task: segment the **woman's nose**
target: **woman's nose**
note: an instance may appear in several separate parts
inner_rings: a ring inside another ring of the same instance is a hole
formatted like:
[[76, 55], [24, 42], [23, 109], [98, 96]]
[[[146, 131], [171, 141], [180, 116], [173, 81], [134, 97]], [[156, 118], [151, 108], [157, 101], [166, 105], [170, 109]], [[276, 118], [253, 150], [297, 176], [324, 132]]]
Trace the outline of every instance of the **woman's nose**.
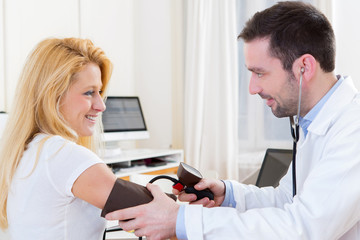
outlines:
[[105, 111], [106, 107], [106, 106], [100, 94], [97, 94], [97, 96], [94, 103], [93, 104], [93, 109], [95, 109], [97, 111], [101, 112]]

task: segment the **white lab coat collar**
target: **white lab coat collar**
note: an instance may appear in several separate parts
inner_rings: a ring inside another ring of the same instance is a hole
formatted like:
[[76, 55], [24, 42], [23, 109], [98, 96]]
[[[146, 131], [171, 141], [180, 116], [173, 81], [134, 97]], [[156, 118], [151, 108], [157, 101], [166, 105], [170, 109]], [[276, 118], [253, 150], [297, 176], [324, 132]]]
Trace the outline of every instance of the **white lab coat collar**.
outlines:
[[314, 120], [308, 128], [308, 132], [311, 132], [318, 135], [325, 135], [331, 123], [333, 118], [343, 109], [343, 107], [352, 101], [358, 91], [355, 87], [351, 78], [352, 77], [344, 77], [344, 80], [324, 105]]

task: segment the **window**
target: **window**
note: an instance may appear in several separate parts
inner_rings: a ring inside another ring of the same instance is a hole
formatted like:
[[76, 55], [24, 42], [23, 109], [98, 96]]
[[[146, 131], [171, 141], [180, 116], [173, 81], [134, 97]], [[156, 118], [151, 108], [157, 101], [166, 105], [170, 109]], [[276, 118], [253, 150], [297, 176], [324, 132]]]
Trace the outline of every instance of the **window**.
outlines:
[[[243, 53], [243, 42], [239, 41], [238, 47], [239, 61], [239, 114], [238, 116], [239, 130], [238, 134], [239, 138], [239, 148], [240, 152], [255, 151], [263, 150], [267, 148], [292, 148], [292, 140], [290, 130], [289, 118], [276, 118], [272, 113], [270, 109], [259, 96], [255, 95], [253, 96], [248, 93], [248, 86], [250, 77], [250, 73], [246, 68]], [[269, 1], [237, 0], [237, 14], [238, 32], [240, 33], [245, 23], [255, 12], [260, 11], [272, 5], [278, 1]]]

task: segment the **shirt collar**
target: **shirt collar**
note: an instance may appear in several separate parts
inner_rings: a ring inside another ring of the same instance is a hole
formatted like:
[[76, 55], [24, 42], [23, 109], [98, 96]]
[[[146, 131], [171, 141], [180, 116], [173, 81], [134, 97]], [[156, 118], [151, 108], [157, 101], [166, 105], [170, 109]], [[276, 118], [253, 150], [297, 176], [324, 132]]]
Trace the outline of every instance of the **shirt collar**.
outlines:
[[343, 81], [344, 78], [341, 76], [337, 76], [338, 80], [331, 89], [327, 92], [325, 96], [323, 96], [319, 102], [303, 117], [299, 117], [299, 124], [303, 131], [306, 138], [307, 132], [307, 129], [312, 122], [320, 111], [326, 102], [335, 91], [338, 87]]

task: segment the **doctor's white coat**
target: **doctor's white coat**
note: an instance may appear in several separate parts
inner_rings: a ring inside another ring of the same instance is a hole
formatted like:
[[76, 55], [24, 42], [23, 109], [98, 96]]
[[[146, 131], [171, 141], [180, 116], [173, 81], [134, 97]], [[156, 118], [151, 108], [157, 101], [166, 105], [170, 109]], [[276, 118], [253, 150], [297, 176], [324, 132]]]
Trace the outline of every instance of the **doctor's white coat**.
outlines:
[[189, 205], [185, 206], [185, 225], [188, 238], [196, 240], [205, 239], [249, 239], [253, 240], [272, 239], [284, 239], [288, 240], [303, 239], [327, 240], [336, 239], [360, 240], [360, 97], [350, 78], [346, 78], [330, 97], [309, 127], [306, 139], [300, 138], [298, 145], [296, 168], [297, 176], [297, 195], [292, 198], [292, 175], [291, 170], [284, 176], [277, 188], [268, 187], [260, 188], [231, 181], [233, 188], [233, 194], [236, 201], [236, 208], [229, 207], [205, 208], [201, 206]]

